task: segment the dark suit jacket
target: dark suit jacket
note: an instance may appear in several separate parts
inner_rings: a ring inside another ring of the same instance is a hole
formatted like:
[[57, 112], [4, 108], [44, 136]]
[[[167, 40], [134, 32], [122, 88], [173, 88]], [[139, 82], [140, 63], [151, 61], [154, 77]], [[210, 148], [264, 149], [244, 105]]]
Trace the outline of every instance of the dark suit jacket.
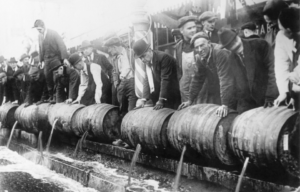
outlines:
[[[180, 102], [180, 98], [179, 85], [177, 77], [176, 62], [175, 58], [163, 52], [159, 51], [153, 51], [153, 69], [154, 87], [155, 91], [151, 94], [149, 99], [151, 99], [155, 103], [157, 102], [159, 98], [163, 98], [167, 99], [167, 103], [166, 106], [172, 108], [177, 108]], [[144, 92], [144, 95], [147, 95], [147, 93], [148, 92]], [[146, 79], [146, 83], [148, 86], [148, 82]], [[144, 91], [147, 91], [147, 89], [144, 89]]]
[[190, 87], [190, 98], [189, 100], [193, 102], [196, 98], [200, 90], [202, 90], [205, 80], [208, 84], [205, 91], [201, 96], [201, 103], [210, 103], [222, 105], [221, 104], [228, 106], [230, 108], [234, 108], [233, 91], [234, 93], [234, 78], [231, 69], [231, 63], [232, 59], [230, 51], [216, 48], [211, 44], [211, 51], [207, 61], [201, 61], [200, 58], [196, 61], [198, 70], [192, 79]]
[[7, 71], [5, 72], [3, 68], [2, 71], [6, 73], [7, 77], [7, 81], [4, 86], [4, 96], [6, 96], [6, 101], [14, 101], [19, 99], [19, 92], [16, 85], [16, 81], [14, 77], [13, 76], [14, 72], [11, 66], [8, 65], [7, 67]]
[[[66, 100], [64, 99], [70, 98], [74, 100], [76, 99], [78, 95], [78, 91], [80, 83], [80, 76], [78, 72], [74, 69], [69, 67], [65, 67], [64, 70], [65, 70], [65, 74], [62, 76], [58, 77], [57, 81], [56, 96], [56, 100], [59, 104], [59, 102], [63, 102]], [[68, 91], [66, 92], [65, 93], [65, 88]]]
[[27, 90], [26, 97], [25, 101], [29, 103], [30, 104], [35, 103], [39, 101], [43, 101], [48, 99], [49, 95], [48, 96], [48, 91], [45, 76], [43, 72], [43, 69], [40, 69], [39, 73], [39, 78], [38, 80], [30, 79], [30, 83], [28, 88]]
[[[243, 61], [245, 66], [247, 79], [250, 91], [251, 96], [258, 106], [263, 106], [265, 99], [273, 100], [277, 98], [278, 94], [278, 89], [276, 83], [275, 75], [274, 70], [274, 55], [272, 47], [268, 43], [268, 42], [262, 39], [242, 39], [244, 49], [243, 54], [244, 52], [244, 57]], [[233, 67], [233, 72], [234, 70], [238, 90], [243, 90], [242, 83], [243, 81], [241, 75], [244, 75], [238, 69], [242, 67], [239, 62], [235, 62], [236, 67]]]
[[60, 65], [62, 60], [66, 59], [68, 56], [67, 50], [65, 45], [62, 39], [59, 34], [55, 31], [50, 29], [47, 29], [47, 31], [45, 39], [44, 40], [43, 35], [40, 34], [39, 39], [39, 52], [40, 62], [44, 61], [45, 63], [45, 71], [49, 71], [56, 67]]
[[92, 62], [100, 65], [102, 70], [103, 70], [104, 73], [108, 76], [111, 81], [112, 77], [112, 73], [113, 67], [112, 65], [108, 60], [105, 55], [101, 54], [99, 54], [95, 51], [92, 53], [94, 53], [94, 57], [92, 61]]

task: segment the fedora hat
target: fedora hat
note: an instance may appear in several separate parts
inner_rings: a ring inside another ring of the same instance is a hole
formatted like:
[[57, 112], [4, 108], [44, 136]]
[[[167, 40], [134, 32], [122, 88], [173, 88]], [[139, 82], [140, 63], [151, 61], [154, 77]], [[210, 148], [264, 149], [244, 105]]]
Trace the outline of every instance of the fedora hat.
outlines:
[[218, 31], [218, 35], [219, 37], [220, 43], [222, 46], [222, 48], [226, 48], [237, 36], [238, 34], [234, 31], [226, 28], [222, 28]]
[[143, 39], [140, 39], [133, 44], [133, 49], [136, 57], [140, 57], [147, 51], [150, 46], [150, 45], [146, 43]]
[[84, 49], [88, 47], [93, 47], [93, 45], [89, 42], [91, 41], [86, 40], [84, 41], [83, 41], [81, 45], [81, 49]]
[[12, 57], [11, 59], [10, 57], [9, 63], [17, 63], [16, 59], [14, 58], [16, 57]]

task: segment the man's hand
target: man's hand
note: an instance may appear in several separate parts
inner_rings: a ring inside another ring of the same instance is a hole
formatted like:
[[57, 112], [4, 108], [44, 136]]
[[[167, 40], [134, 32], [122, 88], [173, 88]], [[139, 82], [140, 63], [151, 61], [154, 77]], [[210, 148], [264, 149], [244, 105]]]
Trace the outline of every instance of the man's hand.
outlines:
[[222, 118], [222, 117], [226, 117], [228, 114], [228, 107], [225, 105], [223, 105], [219, 107], [216, 112], [217, 115]]
[[71, 103], [74, 104], [78, 104], [76, 103], [80, 104], [80, 99], [78, 97], [76, 100]]
[[284, 101], [286, 101], [287, 96], [286, 92], [285, 94], [280, 94], [276, 99], [273, 104], [274, 104], [275, 107], [278, 107], [280, 104], [281, 103]]
[[27, 102], [24, 104], [24, 108], [28, 107], [29, 106], [31, 105]]
[[265, 100], [264, 107], [265, 108], [269, 107], [273, 107], [273, 100], [271, 99], [266, 98]]
[[143, 108], [145, 106], [146, 100], [144, 99], [138, 99], [136, 103], [136, 107], [132, 110]]
[[295, 105], [295, 101], [292, 97], [287, 105], [287, 107], [293, 106], [292, 107], [292, 109], [295, 111], [296, 110]]
[[69, 98], [70, 99], [65, 100], [65, 103], [70, 104], [72, 104], [73, 99]]
[[18, 104], [18, 100], [16, 100], [11, 103], [13, 104]]
[[164, 106], [164, 100], [163, 99], [159, 99], [155, 106], [154, 106], [153, 110], [158, 110], [163, 108]]
[[64, 64], [65, 65], [70, 66], [70, 64], [68, 60], [66, 59], [65, 58], [63, 62]]
[[4, 96], [3, 99], [2, 106], [5, 102], [6, 104], [6, 96]]
[[101, 104], [101, 103], [100, 99], [95, 99], [96, 104]]
[[37, 105], [39, 105], [45, 102], [41, 100], [42, 101], [39, 101], [35, 104]]
[[180, 110], [190, 106], [192, 102], [188, 101], [187, 102], [183, 102], [178, 108], [178, 110]]

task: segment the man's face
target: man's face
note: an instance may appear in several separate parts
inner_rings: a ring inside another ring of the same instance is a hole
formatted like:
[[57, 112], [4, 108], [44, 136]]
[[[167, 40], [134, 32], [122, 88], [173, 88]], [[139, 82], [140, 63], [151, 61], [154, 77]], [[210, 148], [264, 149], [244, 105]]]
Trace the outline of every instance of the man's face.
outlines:
[[203, 29], [203, 30], [211, 32], [215, 29], [216, 18], [212, 18], [204, 21], [202, 21]]
[[57, 70], [58, 75], [61, 75], [59, 76], [63, 75], [64, 69], [63, 65], [62, 67], [61, 65]]
[[88, 56], [92, 53], [93, 49], [92, 47], [86, 47], [88, 48], [84, 48], [83, 51], [84, 55], [87, 56]]
[[180, 31], [182, 34], [184, 38], [185, 39], [187, 40], [192, 38], [192, 37], [196, 32], [196, 25], [194, 21], [189, 21], [191, 22], [188, 22], [181, 27]]
[[152, 55], [153, 57], [151, 50], [148, 49], [146, 52], [139, 57], [142, 61], [144, 63], [148, 65], [150, 65], [152, 61]]
[[244, 29], [243, 32], [245, 37], [248, 37], [254, 34], [255, 34], [255, 32], [251, 30], [247, 29]]
[[18, 80], [22, 81], [23, 79], [23, 75], [25, 74], [20, 74], [17, 76]]
[[37, 31], [42, 34], [44, 34], [45, 28], [41, 27], [36, 27]]
[[29, 64], [29, 58], [27, 57], [25, 58], [24, 58], [22, 62], [24, 63], [22, 64]]
[[225, 48], [233, 52], [238, 53], [240, 52], [242, 46], [242, 42], [240, 38], [238, 37], [237, 37]]
[[10, 66], [14, 69], [16, 68], [17, 64], [16, 62], [12, 62], [11, 64], [10, 62]]
[[116, 46], [109, 46], [108, 49], [109, 54], [113, 56], [117, 55], [118, 53], [116, 49]]
[[84, 63], [85, 62], [82, 61], [78, 62], [75, 66], [74, 64], [74, 68], [80, 71], [84, 69]]
[[210, 44], [208, 40], [204, 38], [199, 38], [194, 42], [195, 52], [199, 54], [200, 58], [204, 58], [208, 56], [210, 48], [209, 44]]

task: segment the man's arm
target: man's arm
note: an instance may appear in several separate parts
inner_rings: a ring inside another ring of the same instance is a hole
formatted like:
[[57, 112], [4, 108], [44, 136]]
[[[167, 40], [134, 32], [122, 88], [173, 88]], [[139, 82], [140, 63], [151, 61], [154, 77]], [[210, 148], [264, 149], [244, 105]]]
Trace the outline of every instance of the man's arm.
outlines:
[[101, 103], [101, 99], [100, 101], [102, 94], [102, 88], [103, 84], [101, 78], [101, 67], [99, 65], [91, 63], [90, 68], [94, 80], [96, 85], [95, 95], [95, 99], [96, 103]]
[[260, 53], [261, 53], [263, 58], [263, 62], [267, 68], [268, 74], [268, 79], [267, 88], [266, 92], [265, 99], [270, 100], [275, 100], [278, 95], [278, 89], [276, 83], [275, 73], [274, 68], [274, 53], [272, 48], [266, 41], [262, 41], [265, 42], [261, 44], [262, 48]]
[[230, 66], [232, 60], [233, 62], [233, 55], [231, 55], [229, 51], [223, 50], [222, 50], [217, 54], [217, 58], [216, 63], [217, 71], [220, 83], [220, 93], [222, 105], [224, 105], [230, 108], [233, 108], [232, 97], [233, 97], [234, 85], [234, 79]]
[[176, 61], [176, 60], [168, 55], [164, 55], [161, 62], [161, 75], [160, 73], [161, 80], [160, 93], [159, 98], [168, 99], [169, 97], [170, 90], [172, 89], [171, 84], [172, 86], [171, 82], [174, 80], [170, 79], [174, 76], [175, 77], [177, 76], [172, 74], [175, 73]]
[[78, 94], [78, 89], [80, 82], [80, 77], [76, 70], [72, 70], [70, 73], [69, 80], [69, 94], [68, 99], [76, 100], [75, 99], [77, 98]]
[[85, 72], [81, 71], [80, 78], [80, 84], [78, 94], [78, 96], [76, 100], [80, 101], [83, 96], [85, 93], [88, 86], [88, 79], [84, 73]]
[[[64, 95], [65, 93], [64, 88], [65, 88], [63, 84], [61, 83], [60, 79], [57, 79], [56, 95], [56, 102], [59, 103], [63, 102], [65, 101], [65, 97]], [[64, 77], [60, 77], [58, 78], [62, 78]]]

